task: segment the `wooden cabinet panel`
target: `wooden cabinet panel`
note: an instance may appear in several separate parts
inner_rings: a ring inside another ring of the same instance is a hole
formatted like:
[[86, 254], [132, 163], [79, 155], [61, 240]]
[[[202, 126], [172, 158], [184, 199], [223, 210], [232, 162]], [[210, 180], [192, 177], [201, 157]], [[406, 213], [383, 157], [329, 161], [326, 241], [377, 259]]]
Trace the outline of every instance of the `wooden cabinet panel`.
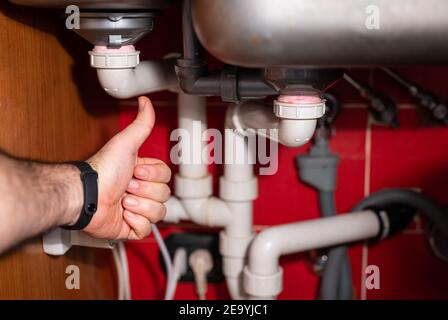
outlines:
[[[85, 158], [96, 151], [118, 129], [118, 123], [116, 102], [105, 95], [97, 83], [95, 73], [88, 65], [87, 50], [91, 47], [85, 41], [64, 28], [64, 23], [57, 13], [11, 5], [6, 1], [0, 1], [0, 148], [14, 155], [50, 161], [62, 161]], [[30, 299], [62, 299], [83, 298], [112, 299], [116, 297], [116, 276], [110, 251], [100, 249], [72, 248], [66, 256], [58, 257], [48, 257], [43, 253], [40, 239], [35, 239], [21, 246], [0, 257], [0, 298], [5, 299], [23, 298]], [[65, 286], [66, 274], [66, 267], [73, 264], [80, 268], [81, 285], [79, 290], [67, 290]]]

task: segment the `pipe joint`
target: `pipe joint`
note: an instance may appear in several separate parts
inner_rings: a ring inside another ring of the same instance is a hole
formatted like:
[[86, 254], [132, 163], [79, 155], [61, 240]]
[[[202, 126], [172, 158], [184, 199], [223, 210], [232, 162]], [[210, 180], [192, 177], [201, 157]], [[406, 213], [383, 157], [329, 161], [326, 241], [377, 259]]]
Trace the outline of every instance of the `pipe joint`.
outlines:
[[89, 51], [90, 59], [90, 66], [94, 68], [101, 69], [128, 69], [136, 67], [140, 62], [139, 56], [140, 52], [135, 50], [134, 46], [130, 45], [128, 46], [124, 46], [119, 49], [109, 49], [105, 47], [99, 46], [95, 46], [93, 50]]
[[135, 50], [134, 46], [130, 45], [115, 49], [110, 49], [106, 47], [96, 46], [90, 52], [91, 66], [97, 69], [97, 73], [100, 84], [107, 93], [113, 97], [120, 99], [126, 99], [143, 94], [175, 88], [178, 86], [177, 80], [174, 69], [175, 58], [169, 58], [158, 61], [139, 61], [139, 51]]
[[231, 202], [241, 202], [254, 201], [258, 196], [258, 187], [257, 178], [253, 178], [249, 180], [245, 181], [230, 181], [224, 177], [220, 177], [220, 196], [223, 200]]
[[322, 117], [325, 113], [325, 100], [313, 103], [298, 103], [284, 102], [280, 99], [274, 101], [274, 114], [279, 118], [285, 119], [304, 120], [317, 119]]
[[269, 275], [258, 275], [251, 272], [247, 266], [244, 269], [244, 279], [243, 283], [245, 292], [249, 295], [258, 299], [275, 299], [277, 295], [281, 293], [283, 289], [282, 280], [283, 282], [283, 270], [280, 266], [277, 272], [273, 274]]
[[229, 237], [225, 231], [220, 231], [220, 253], [225, 257], [242, 258], [246, 257], [248, 249], [252, 240], [254, 236], [252, 233], [250, 236], [244, 237]]
[[176, 173], [175, 178], [175, 195], [183, 199], [207, 198], [211, 196], [213, 187], [212, 186], [213, 181], [212, 180], [212, 176], [209, 174], [201, 178], [191, 179], [193, 178], [186, 178]]

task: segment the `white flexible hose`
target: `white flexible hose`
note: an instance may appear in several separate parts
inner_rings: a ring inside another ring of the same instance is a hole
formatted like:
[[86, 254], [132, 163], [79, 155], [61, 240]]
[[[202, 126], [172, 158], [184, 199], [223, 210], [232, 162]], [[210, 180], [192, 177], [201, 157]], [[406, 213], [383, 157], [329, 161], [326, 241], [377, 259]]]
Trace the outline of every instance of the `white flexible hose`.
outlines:
[[113, 257], [116, 269], [117, 274], [118, 290], [118, 300], [124, 300], [125, 296], [124, 292], [125, 292], [124, 288], [123, 273], [121, 261], [119, 252], [117, 246], [115, 246], [112, 250]]
[[117, 245], [121, 264], [122, 268], [122, 272], [123, 290], [124, 300], [130, 300], [131, 298], [130, 278], [129, 277], [129, 269], [126, 251], [124, 242], [120, 241]]
[[178, 282], [181, 277], [181, 276], [185, 274], [187, 270], [187, 253], [186, 249], [182, 248], [178, 248], [180, 249], [177, 249], [174, 255], [173, 262], [173, 275], [171, 283], [168, 284], [167, 289], [167, 294], [166, 294], [170, 301], [171, 300], [172, 300], [175, 294]]
[[156, 225], [153, 223], [152, 228], [155, 239], [159, 246], [166, 268], [167, 278], [165, 295], [164, 300], [172, 300], [174, 293], [174, 291], [170, 289], [173, 285], [173, 280], [175, 283], [174, 270], [173, 263], [165, 243]]

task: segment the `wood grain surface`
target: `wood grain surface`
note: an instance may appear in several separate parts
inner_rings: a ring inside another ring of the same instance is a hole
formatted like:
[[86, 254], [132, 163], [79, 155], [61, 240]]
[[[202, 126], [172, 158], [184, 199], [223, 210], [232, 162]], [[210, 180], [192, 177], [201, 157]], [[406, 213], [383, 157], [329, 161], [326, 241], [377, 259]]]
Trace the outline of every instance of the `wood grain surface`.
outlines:
[[[71, 31], [65, 29], [61, 13], [14, 6], [5, 1], [0, 2], [0, 148], [16, 156], [52, 161], [62, 161], [86, 158], [100, 148], [107, 139], [114, 134], [118, 127], [117, 107], [115, 102], [104, 94], [97, 83], [95, 73], [88, 65], [88, 57], [87, 52], [91, 46]], [[72, 248], [67, 255], [55, 258], [44, 255], [40, 238], [21, 245], [0, 257], [0, 299], [115, 299], [117, 288], [115, 271], [110, 251], [103, 249]], [[80, 269], [81, 286], [79, 290], [68, 290], [65, 285], [66, 269], [68, 265], [77, 265]]]

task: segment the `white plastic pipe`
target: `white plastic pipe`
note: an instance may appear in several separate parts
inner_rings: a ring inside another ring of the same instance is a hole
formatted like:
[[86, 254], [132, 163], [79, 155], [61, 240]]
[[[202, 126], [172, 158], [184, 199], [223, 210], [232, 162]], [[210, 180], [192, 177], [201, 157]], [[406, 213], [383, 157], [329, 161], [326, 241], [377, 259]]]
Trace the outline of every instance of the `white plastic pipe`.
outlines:
[[230, 212], [225, 202], [212, 196], [212, 180], [208, 170], [208, 165], [202, 154], [207, 142], [205, 135], [206, 125], [206, 102], [204, 97], [188, 95], [179, 90], [178, 95], [178, 120], [180, 139], [180, 146], [181, 154], [178, 173], [175, 177], [175, 197], [171, 197], [169, 201], [165, 203], [167, 210], [167, 214], [164, 221], [168, 222], [177, 223], [181, 220], [189, 220], [197, 224], [204, 225], [211, 227], [224, 227], [230, 218]]
[[177, 79], [175, 75], [174, 68], [175, 59], [166, 59], [158, 61], [143, 61], [136, 68], [116, 69], [97, 69], [97, 73], [100, 84], [107, 93], [113, 97], [119, 99], [128, 99], [140, 95], [174, 88], [177, 84]]
[[118, 49], [110, 49], [103, 46], [95, 46], [90, 53], [92, 67], [97, 68], [97, 73], [99, 81], [104, 90], [110, 95], [118, 99], [125, 99], [144, 94], [171, 89], [178, 87], [178, 83], [174, 68], [176, 58], [169, 58], [156, 61], [147, 61], [139, 62], [139, 52], [132, 46], [123, 46]]
[[164, 221], [170, 223], [178, 223], [183, 220], [188, 220], [200, 225], [211, 227], [224, 227], [228, 224], [231, 217], [229, 208], [225, 202], [218, 198], [212, 197], [193, 199], [181, 199], [173, 195], [165, 204], [167, 211]]
[[249, 100], [240, 104], [235, 108], [235, 112], [233, 116], [233, 121], [235, 126], [243, 130], [254, 129], [256, 134], [260, 135], [289, 147], [298, 147], [307, 143], [313, 136], [317, 123], [317, 119], [285, 119], [276, 117], [271, 106], [259, 101], [253, 101]]
[[232, 118], [235, 106], [230, 106], [227, 112], [226, 119], [225, 142], [225, 157], [224, 174], [220, 181], [220, 197], [225, 200], [231, 212], [231, 219], [220, 235], [220, 252], [223, 257], [223, 270], [230, 295], [235, 300], [245, 299], [246, 296], [243, 291], [243, 272], [246, 260], [248, 248], [253, 238], [253, 202], [256, 198], [258, 194], [257, 185], [257, 180], [254, 174], [253, 170], [255, 151], [248, 144], [247, 138], [237, 133], [234, 129]]
[[295, 253], [353, 242], [377, 236], [380, 231], [380, 223], [377, 215], [372, 211], [363, 211], [355, 213], [346, 214], [277, 226], [267, 229], [256, 236], [250, 248], [248, 265], [245, 270], [244, 285], [247, 292], [255, 298], [274, 298], [282, 289], [282, 273], [279, 263], [280, 256]]
[[[208, 184], [206, 180], [208, 176], [207, 165], [197, 165], [181, 162], [176, 180], [176, 197], [172, 197], [166, 204], [167, 208], [166, 222], [176, 222], [187, 219], [201, 225], [224, 227], [220, 235], [220, 252], [223, 257], [223, 270], [231, 297], [235, 299], [242, 299], [246, 297], [243, 293], [242, 284], [242, 278], [249, 245], [253, 237], [253, 223], [252, 219], [253, 207], [253, 201], [257, 195], [257, 182], [253, 170], [254, 157], [253, 152], [248, 146], [246, 137], [236, 133], [233, 129], [231, 118], [234, 106], [227, 111], [225, 138], [225, 159], [224, 174], [220, 181], [220, 199], [210, 196], [212, 192], [211, 179]], [[179, 99], [179, 120], [180, 128], [190, 132], [189, 146], [183, 146], [183, 151], [201, 153], [203, 149], [196, 147], [203, 144], [200, 137], [201, 131], [205, 129], [205, 110], [201, 104], [195, 103], [201, 97], [183, 97], [181, 92]], [[194, 126], [194, 121], [201, 123], [198, 131], [198, 125]]]
[[184, 131], [190, 143], [182, 145], [182, 161], [179, 166], [179, 175], [185, 178], [194, 179], [202, 178], [208, 175], [208, 165], [202, 158], [202, 154], [207, 142], [203, 136], [206, 129], [207, 129], [206, 108], [206, 99], [202, 97], [185, 94], [180, 90], [178, 94], [178, 128]]

